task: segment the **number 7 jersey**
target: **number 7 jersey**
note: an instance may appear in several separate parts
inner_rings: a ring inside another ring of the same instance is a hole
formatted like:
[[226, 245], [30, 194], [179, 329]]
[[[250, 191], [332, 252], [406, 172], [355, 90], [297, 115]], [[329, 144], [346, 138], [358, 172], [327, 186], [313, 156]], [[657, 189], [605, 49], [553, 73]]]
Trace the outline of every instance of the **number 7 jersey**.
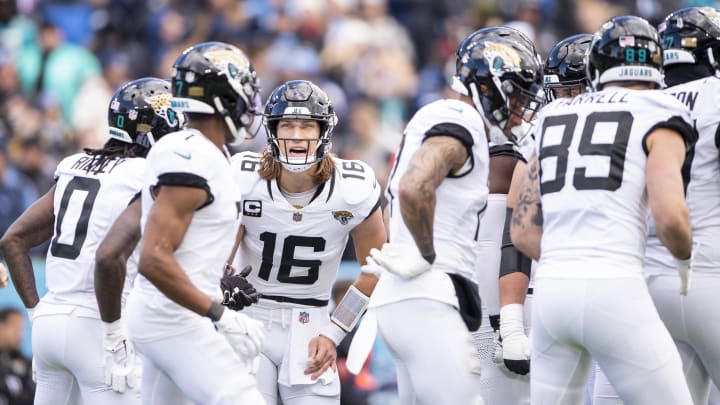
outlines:
[[[540, 195], [542, 199], [543, 227], [541, 262], [564, 263], [583, 263], [583, 269], [598, 268], [604, 277], [627, 276], [630, 268], [637, 273], [641, 272], [645, 247], [648, 206], [646, 187], [646, 165], [647, 161], [646, 136], [656, 128], [669, 128], [681, 133], [687, 144], [693, 142], [694, 135], [688, 111], [682, 104], [671, 96], [655, 90], [635, 90], [612, 87], [602, 91], [584, 94], [573, 98], [557, 100], [541, 110], [537, 123]], [[555, 266], [544, 266], [545, 276], [555, 270], [560, 277], [564, 273]]]
[[[283, 297], [295, 300], [328, 300], [350, 232], [379, 207], [381, 186], [377, 183], [373, 169], [363, 162], [355, 160], [344, 160], [334, 157], [335, 169], [330, 180], [319, 186], [310, 203], [299, 209], [290, 204], [280, 191], [277, 181], [261, 179], [258, 174], [260, 155], [251, 151], [234, 155], [231, 160], [234, 176], [241, 188], [243, 221], [245, 231], [236, 262], [241, 267], [250, 264], [253, 269], [247, 279], [265, 296]], [[319, 302], [311, 305], [322, 306]]]

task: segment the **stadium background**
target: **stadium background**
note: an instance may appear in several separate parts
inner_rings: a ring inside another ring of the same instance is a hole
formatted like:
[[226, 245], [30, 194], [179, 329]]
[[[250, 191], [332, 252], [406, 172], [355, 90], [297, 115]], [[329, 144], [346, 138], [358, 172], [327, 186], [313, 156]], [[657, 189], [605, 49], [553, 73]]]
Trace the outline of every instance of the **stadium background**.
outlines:
[[[285, 80], [301, 78], [313, 80], [329, 92], [340, 121], [333, 135], [333, 151], [343, 158], [363, 160], [373, 166], [381, 183], [385, 186], [392, 154], [401, 136], [404, 123], [421, 106], [440, 97], [451, 97], [446, 81], [454, 69], [454, 54], [457, 44], [474, 29], [491, 25], [509, 25], [526, 33], [535, 42], [542, 57], [560, 39], [579, 32], [592, 32], [611, 16], [626, 14], [642, 15], [656, 25], [666, 14], [680, 7], [702, 5], [718, 6], [718, 2], [698, 0], [442, 0], [103, 0], [75, 1], [0, 0], [0, 235], [40, 195], [44, 194], [52, 183], [53, 170], [62, 157], [86, 147], [99, 147], [106, 139], [106, 112], [110, 96], [121, 84], [142, 76], [171, 77], [171, 63], [188, 45], [213, 39], [236, 44], [247, 53], [260, 77], [264, 96]], [[386, 351], [380, 344], [371, 363], [372, 380], [366, 386], [372, 391], [394, 390], [394, 369]], [[0, 291], [0, 307], [23, 307], [11, 285]], [[44, 246], [34, 249], [38, 287], [44, 290]], [[355, 262], [343, 262], [339, 278], [352, 278], [359, 270]], [[235, 148], [261, 150], [266, 142], [262, 133], [256, 139]], [[23, 351], [30, 356], [29, 326], [23, 341]]]

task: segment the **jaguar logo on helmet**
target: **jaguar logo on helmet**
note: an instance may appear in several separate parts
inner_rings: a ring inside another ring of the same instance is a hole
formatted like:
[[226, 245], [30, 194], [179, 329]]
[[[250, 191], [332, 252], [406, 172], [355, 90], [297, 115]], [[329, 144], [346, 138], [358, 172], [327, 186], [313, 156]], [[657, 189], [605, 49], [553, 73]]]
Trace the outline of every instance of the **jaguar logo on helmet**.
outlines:
[[497, 72], [509, 69], [514, 70], [521, 64], [521, 58], [515, 49], [504, 44], [493, 42], [486, 42], [484, 49], [484, 55], [492, 71]]
[[205, 52], [204, 56], [222, 72], [232, 79], [237, 79], [241, 69], [249, 69], [248, 61], [233, 51], [226, 49], [216, 49]]
[[175, 126], [178, 122], [179, 117], [171, 107], [171, 94], [157, 94], [148, 98], [147, 101], [151, 106], [157, 115], [163, 118], [170, 126]]

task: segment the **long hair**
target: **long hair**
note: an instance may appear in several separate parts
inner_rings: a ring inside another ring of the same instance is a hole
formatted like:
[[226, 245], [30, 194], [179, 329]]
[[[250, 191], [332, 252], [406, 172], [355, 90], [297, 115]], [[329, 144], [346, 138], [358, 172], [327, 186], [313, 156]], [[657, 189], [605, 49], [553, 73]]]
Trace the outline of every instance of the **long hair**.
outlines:
[[[329, 153], [322, 159], [310, 168], [312, 178], [315, 185], [323, 184], [329, 180], [333, 174], [335, 163], [333, 154]], [[273, 158], [267, 149], [263, 151], [261, 158], [259, 173], [260, 177], [266, 180], [275, 180], [279, 179], [282, 169], [282, 164]]]
[[83, 149], [85, 153], [93, 157], [93, 161], [85, 167], [86, 171], [96, 173], [102, 170], [106, 162], [120, 158], [146, 157], [148, 151], [147, 147], [134, 143], [129, 143], [110, 138], [103, 147], [98, 149], [87, 148]]

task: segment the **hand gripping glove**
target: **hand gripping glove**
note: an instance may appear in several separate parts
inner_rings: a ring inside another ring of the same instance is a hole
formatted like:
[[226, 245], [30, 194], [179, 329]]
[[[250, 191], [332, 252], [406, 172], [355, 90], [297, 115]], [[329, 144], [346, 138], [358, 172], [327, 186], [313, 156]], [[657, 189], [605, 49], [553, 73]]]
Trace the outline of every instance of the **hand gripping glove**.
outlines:
[[678, 271], [680, 278], [681, 283], [680, 294], [683, 295], [687, 295], [690, 285], [692, 270], [692, 265], [693, 255], [691, 254], [689, 258], [683, 260], [677, 259], [676, 260]]
[[421, 255], [416, 246], [407, 244], [389, 243], [385, 243], [380, 251], [374, 248], [370, 250], [370, 256], [367, 263], [380, 265], [386, 270], [402, 278], [407, 279], [413, 278], [430, 270], [433, 264]]
[[227, 273], [220, 279], [220, 287], [222, 295], [222, 304], [235, 311], [237, 311], [258, 302], [260, 295], [251, 283], [246, 279], [247, 275], [251, 272], [252, 268], [248, 264], [240, 274], [231, 274]]
[[260, 353], [264, 337], [263, 324], [239, 312], [224, 310], [218, 321], [214, 322], [217, 329], [229, 342], [237, 354], [244, 360], [251, 360]]
[[502, 346], [502, 356], [505, 366], [511, 371], [521, 375], [526, 375], [530, 370], [530, 361], [529, 357], [526, 353], [526, 349], [528, 344], [528, 339], [524, 332], [523, 317], [524, 317], [522, 304], [510, 304], [502, 307], [500, 311], [500, 338]]
[[136, 356], [133, 345], [127, 337], [122, 320], [118, 320], [111, 323], [105, 323], [106, 332], [103, 340], [103, 344], [105, 364], [105, 384], [109, 386], [116, 392], [123, 393], [127, 389], [131, 389], [137, 385], [138, 379], [135, 366]]

